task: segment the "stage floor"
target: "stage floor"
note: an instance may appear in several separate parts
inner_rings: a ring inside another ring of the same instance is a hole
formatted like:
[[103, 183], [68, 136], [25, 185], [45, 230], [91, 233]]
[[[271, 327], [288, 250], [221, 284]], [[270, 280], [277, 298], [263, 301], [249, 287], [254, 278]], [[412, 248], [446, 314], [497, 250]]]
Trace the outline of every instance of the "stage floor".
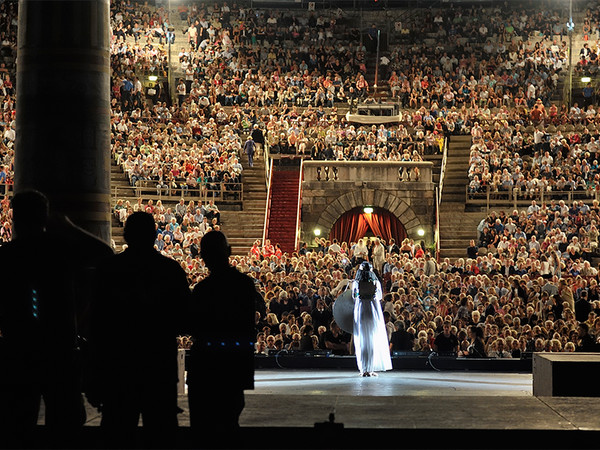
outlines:
[[[426, 371], [389, 371], [372, 378], [361, 378], [355, 370], [334, 370], [258, 369], [255, 375], [255, 390], [246, 392], [246, 405], [239, 422], [248, 437], [265, 436], [265, 440], [258, 444], [246, 441], [242, 448], [316, 448], [308, 440], [320, 429], [319, 440], [328, 443], [325, 448], [540, 448], [600, 448], [600, 403], [597, 398], [573, 397], [533, 397], [532, 392], [532, 375], [528, 373], [497, 373]], [[186, 396], [180, 394], [179, 403], [184, 412], [179, 415], [179, 424], [184, 427], [190, 424]], [[88, 427], [97, 427], [100, 422], [100, 414], [88, 405]], [[336, 425], [323, 428], [315, 425], [327, 422], [333, 412]], [[372, 440], [368, 445], [357, 445], [355, 436]], [[330, 442], [322, 439], [328, 429], [332, 434]]]
[[[255, 390], [246, 392], [246, 406], [240, 420], [241, 427], [313, 427], [315, 423], [327, 421], [330, 413], [334, 413], [336, 422], [343, 424], [345, 428], [414, 429], [451, 429], [467, 427], [471, 429], [592, 430], [600, 431], [600, 403], [597, 398], [537, 397], [532, 396], [532, 375], [528, 373], [493, 373], [426, 371], [390, 371], [371, 378], [361, 378], [355, 370], [259, 370], [255, 374]], [[180, 395], [180, 407], [185, 410], [180, 416], [180, 425], [188, 426], [187, 398]], [[91, 426], [98, 424], [99, 414], [92, 410], [88, 422]]]

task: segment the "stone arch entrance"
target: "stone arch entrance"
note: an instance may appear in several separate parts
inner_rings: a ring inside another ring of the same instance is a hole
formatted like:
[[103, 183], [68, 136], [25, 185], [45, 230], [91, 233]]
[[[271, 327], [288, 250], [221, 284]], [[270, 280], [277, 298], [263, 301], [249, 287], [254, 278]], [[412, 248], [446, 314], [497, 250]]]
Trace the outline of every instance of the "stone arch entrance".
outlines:
[[414, 212], [411, 206], [403, 199], [395, 195], [391, 192], [377, 190], [361, 189], [345, 193], [327, 205], [321, 214], [317, 222], [317, 227], [321, 229], [323, 234], [327, 235], [335, 223], [344, 213], [358, 207], [370, 206], [377, 207], [387, 210], [401, 222], [410, 238], [418, 238], [417, 230], [423, 226], [420, 219]]
[[374, 206], [371, 212], [365, 212], [363, 207], [356, 207], [344, 213], [335, 223], [330, 230], [329, 235], [330, 240], [336, 239], [340, 242], [358, 242], [359, 238], [370, 237], [381, 237], [387, 243], [395, 242], [399, 244], [408, 236], [405, 228], [398, 218], [385, 209]]

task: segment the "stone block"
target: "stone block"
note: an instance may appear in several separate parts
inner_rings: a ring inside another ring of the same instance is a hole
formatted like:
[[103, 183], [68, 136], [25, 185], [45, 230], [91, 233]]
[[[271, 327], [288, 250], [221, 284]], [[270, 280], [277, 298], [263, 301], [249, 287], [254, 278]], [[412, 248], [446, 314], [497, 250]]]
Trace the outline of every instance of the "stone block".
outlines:
[[596, 383], [600, 375], [600, 353], [534, 353], [533, 358], [533, 395], [540, 397], [551, 397], [555, 396], [568, 397], [600, 397], [600, 384]]

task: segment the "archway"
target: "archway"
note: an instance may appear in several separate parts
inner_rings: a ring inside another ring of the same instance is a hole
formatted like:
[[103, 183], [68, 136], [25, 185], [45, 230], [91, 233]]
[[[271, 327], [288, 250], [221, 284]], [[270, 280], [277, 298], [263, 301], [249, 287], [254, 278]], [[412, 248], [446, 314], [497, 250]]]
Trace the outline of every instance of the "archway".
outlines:
[[379, 236], [388, 244], [392, 238], [398, 243], [408, 236], [405, 228], [398, 218], [389, 211], [383, 208], [377, 207], [373, 207], [373, 212], [369, 213], [364, 212], [363, 207], [355, 207], [340, 216], [331, 228], [329, 236], [330, 240], [336, 239], [340, 242], [355, 242], [359, 239], [365, 236]]

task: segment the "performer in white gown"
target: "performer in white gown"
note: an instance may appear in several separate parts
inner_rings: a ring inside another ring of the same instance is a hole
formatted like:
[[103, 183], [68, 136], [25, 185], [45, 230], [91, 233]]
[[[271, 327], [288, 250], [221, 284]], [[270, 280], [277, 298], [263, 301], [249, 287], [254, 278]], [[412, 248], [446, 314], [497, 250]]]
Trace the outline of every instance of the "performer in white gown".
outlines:
[[363, 262], [357, 271], [352, 287], [352, 293], [355, 299], [354, 311], [353, 337], [358, 368], [361, 376], [376, 376], [377, 371], [391, 370], [392, 366], [388, 340], [381, 306], [382, 292], [381, 284], [373, 271], [370, 263]]

